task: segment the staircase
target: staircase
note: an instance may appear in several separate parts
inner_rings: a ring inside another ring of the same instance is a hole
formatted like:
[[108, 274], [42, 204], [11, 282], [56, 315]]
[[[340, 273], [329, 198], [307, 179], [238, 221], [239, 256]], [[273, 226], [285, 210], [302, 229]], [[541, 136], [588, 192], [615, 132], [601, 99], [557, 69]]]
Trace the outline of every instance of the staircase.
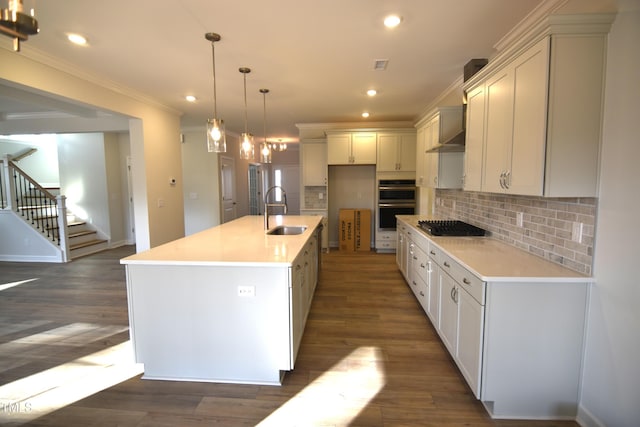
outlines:
[[108, 241], [99, 237], [97, 230], [87, 223], [74, 217], [72, 219], [67, 221], [67, 236], [68, 238], [70, 258], [74, 259], [108, 249]]
[[[77, 218], [65, 205], [65, 198], [60, 195], [60, 188], [43, 187], [25, 173], [10, 158], [0, 159], [0, 205], [0, 209], [10, 209], [52, 243], [62, 249], [64, 255], [62, 259], [67, 261], [108, 249], [109, 243], [93, 225]], [[64, 235], [60, 234], [64, 229]]]
[[[108, 249], [108, 240], [101, 238], [98, 233], [97, 229], [90, 224], [83, 220], [78, 218], [67, 208], [66, 234], [68, 243], [69, 255], [69, 260], [71, 260]], [[38, 205], [32, 201], [30, 196], [26, 195], [21, 198], [22, 206], [18, 205], [18, 212], [29, 211], [27, 216], [38, 222], [48, 222], [47, 219], [56, 217], [57, 213], [51, 210]], [[43, 234], [47, 236], [53, 236], [58, 237], [59, 232], [57, 228], [45, 226]], [[55, 196], [60, 195], [60, 188], [46, 187], [45, 190]]]

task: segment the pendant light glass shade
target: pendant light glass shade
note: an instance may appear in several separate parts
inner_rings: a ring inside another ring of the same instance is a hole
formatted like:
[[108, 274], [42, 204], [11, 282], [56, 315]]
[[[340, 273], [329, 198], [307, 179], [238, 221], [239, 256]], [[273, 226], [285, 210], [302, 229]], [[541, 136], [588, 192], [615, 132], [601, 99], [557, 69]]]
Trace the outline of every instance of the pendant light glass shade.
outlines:
[[214, 42], [221, 40], [221, 35], [214, 33], [206, 33], [205, 38], [211, 42], [212, 52], [213, 85], [214, 114], [212, 119], [207, 119], [207, 148], [208, 152], [226, 153], [226, 135], [224, 121], [217, 117], [217, 103], [215, 61], [215, 53]]
[[207, 119], [207, 146], [208, 152], [226, 153], [226, 137], [224, 121], [220, 120], [213, 118], [215, 119]]
[[266, 94], [270, 91], [267, 89], [260, 89], [260, 91], [263, 95], [264, 119], [263, 121], [264, 125], [264, 140], [261, 145], [260, 152], [260, 163], [272, 163], [272, 150], [270, 145], [267, 140], [266, 123]]
[[249, 68], [243, 67], [238, 70], [244, 75], [244, 94], [245, 114], [244, 118], [245, 126], [245, 132], [241, 134], [240, 139], [240, 158], [252, 161], [255, 159], [253, 135], [248, 132], [247, 127], [247, 108], [246, 85], [246, 75], [252, 71]]

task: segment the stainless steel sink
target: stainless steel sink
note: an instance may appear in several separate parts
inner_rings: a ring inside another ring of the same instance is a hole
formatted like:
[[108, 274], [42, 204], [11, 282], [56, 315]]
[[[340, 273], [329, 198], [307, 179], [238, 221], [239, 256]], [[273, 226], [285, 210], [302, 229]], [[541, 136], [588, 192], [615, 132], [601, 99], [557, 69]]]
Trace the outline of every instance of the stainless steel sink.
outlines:
[[303, 233], [307, 228], [306, 226], [287, 226], [283, 225], [281, 226], [277, 226], [267, 231], [266, 234], [271, 235], [298, 235]]

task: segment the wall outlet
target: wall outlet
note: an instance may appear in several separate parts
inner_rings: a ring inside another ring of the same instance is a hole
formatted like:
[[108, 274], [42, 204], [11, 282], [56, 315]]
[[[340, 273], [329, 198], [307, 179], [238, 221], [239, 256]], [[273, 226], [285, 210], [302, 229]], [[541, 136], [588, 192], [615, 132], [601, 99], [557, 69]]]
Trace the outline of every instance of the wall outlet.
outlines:
[[324, 194], [321, 192], [317, 194], [319, 195], [318, 196], [321, 201], [324, 197]]
[[238, 286], [237, 290], [238, 292], [238, 296], [241, 297], [255, 297], [255, 286]]
[[573, 222], [572, 227], [572, 239], [573, 241], [578, 243], [582, 243], [582, 237], [584, 224], [582, 223], [577, 222]]
[[517, 212], [516, 219], [516, 225], [519, 227], [523, 227], [523, 212]]

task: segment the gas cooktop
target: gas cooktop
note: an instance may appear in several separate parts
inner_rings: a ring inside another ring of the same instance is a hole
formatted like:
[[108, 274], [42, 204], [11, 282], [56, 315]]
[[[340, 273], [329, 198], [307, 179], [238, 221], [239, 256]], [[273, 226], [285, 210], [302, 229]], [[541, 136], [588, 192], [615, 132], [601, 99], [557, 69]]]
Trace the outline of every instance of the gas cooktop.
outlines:
[[429, 234], [435, 236], [485, 236], [485, 230], [459, 220], [422, 220], [418, 222], [418, 226]]

